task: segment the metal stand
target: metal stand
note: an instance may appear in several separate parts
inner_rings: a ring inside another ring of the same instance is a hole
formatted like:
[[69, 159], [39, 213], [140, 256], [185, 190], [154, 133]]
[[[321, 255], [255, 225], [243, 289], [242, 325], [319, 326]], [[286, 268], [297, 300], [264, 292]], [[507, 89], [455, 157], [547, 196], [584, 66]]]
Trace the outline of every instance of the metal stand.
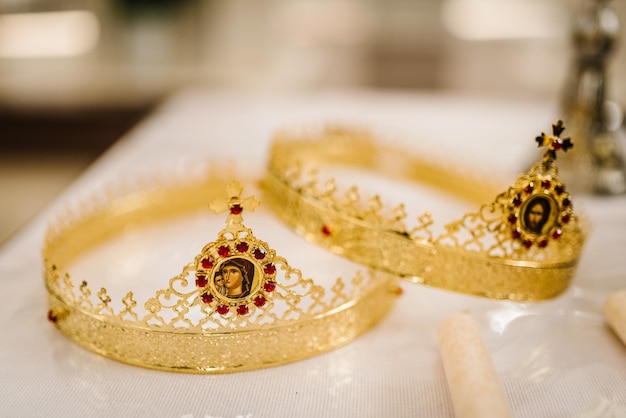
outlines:
[[620, 128], [611, 126], [605, 95], [606, 87], [606, 62], [615, 45], [619, 32], [619, 19], [609, 4], [611, 0], [584, 0], [583, 6], [575, 18], [573, 28], [573, 41], [576, 55], [572, 73], [565, 87], [562, 106], [566, 126], [575, 143], [575, 150], [561, 161], [561, 176], [572, 190], [591, 193], [608, 194], [618, 194], [626, 191], [626, 180], [624, 160], [618, 137]]

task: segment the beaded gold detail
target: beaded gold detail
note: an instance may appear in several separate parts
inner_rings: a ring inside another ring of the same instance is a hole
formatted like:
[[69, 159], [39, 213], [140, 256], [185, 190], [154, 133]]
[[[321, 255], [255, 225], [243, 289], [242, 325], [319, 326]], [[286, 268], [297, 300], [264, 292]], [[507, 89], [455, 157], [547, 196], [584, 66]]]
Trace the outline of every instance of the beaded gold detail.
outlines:
[[[253, 197], [241, 198], [242, 188], [238, 182], [227, 183], [213, 174], [196, 182], [175, 183], [149, 188], [143, 186], [120, 192], [110, 192], [93, 207], [83, 205], [78, 212], [63, 213], [49, 229], [44, 248], [45, 279], [49, 295], [48, 319], [71, 340], [94, 352], [128, 364], [169, 371], [200, 373], [221, 373], [255, 369], [282, 364], [316, 355], [349, 342], [374, 325], [389, 311], [396, 297], [398, 283], [394, 276], [373, 271], [365, 273], [358, 272], [348, 282], [338, 279], [329, 287], [318, 285], [294, 268], [267, 243], [255, 237], [251, 229], [243, 225], [243, 213], [252, 212], [260, 203]], [[217, 239], [207, 244], [169, 283], [146, 300], [142, 309], [133, 292], [127, 292], [121, 301], [121, 309], [115, 310], [109, 292], [103, 287], [95, 293], [86, 280], [76, 287], [66, 269], [90, 248], [108, 238], [132, 228], [204, 205], [206, 196], [213, 200], [210, 206], [215, 212], [228, 211], [226, 226], [217, 235]], [[215, 190], [228, 191], [226, 199], [220, 197]]]
[[[307, 239], [359, 263], [401, 276], [407, 280], [453, 291], [499, 299], [534, 300], [552, 298], [566, 289], [574, 273], [584, 242], [588, 226], [585, 220], [574, 212], [571, 197], [559, 179], [555, 162], [557, 151], [566, 151], [572, 147], [572, 139], [559, 137], [564, 128], [561, 121], [553, 125], [552, 135], [542, 134], [537, 139], [538, 145], [547, 147], [543, 158], [526, 173], [519, 176], [513, 184], [475, 212], [467, 213], [458, 220], [448, 223], [442, 233], [436, 235], [432, 229], [433, 221], [429, 213], [418, 216], [416, 226], [406, 226], [407, 213], [403, 204], [390, 209], [384, 207], [378, 194], [364, 202], [357, 187], [350, 187], [345, 195], [341, 194], [335, 178], [319, 179], [319, 173], [329, 166], [349, 166], [386, 174], [391, 170], [394, 175], [411, 180], [422, 181], [459, 196], [482, 201], [488, 191], [484, 184], [473, 180], [470, 176], [441, 167], [408, 152], [377, 140], [370, 133], [360, 130], [334, 127], [309, 135], [280, 132], [273, 139], [264, 185], [264, 199], [276, 214], [292, 228]], [[383, 164], [393, 161], [393, 168]]]

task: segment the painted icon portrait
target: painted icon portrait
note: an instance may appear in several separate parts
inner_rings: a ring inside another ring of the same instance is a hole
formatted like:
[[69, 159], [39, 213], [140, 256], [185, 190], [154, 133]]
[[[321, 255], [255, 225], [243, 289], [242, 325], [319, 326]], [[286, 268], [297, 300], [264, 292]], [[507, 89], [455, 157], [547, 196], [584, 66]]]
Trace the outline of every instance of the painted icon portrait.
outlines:
[[522, 226], [528, 233], [538, 235], [544, 235], [548, 233], [553, 226], [556, 218], [556, 204], [550, 196], [544, 195], [536, 195], [527, 200], [522, 210], [522, 219], [523, 221]]
[[214, 276], [214, 283], [215, 287], [219, 294], [226, 296], [228, 292], [227, 293], [227, 289], [225, 286], [223, 275], [221, 271], [222, 270], [217, 270]]
[[227, 259], [219, 265], [214, 274], [213, 279], [213, 284], [218, 294], [231, 299], [241, 299], [246, 297], [258, 289], [259, 275], [257, 269], [254, 263], [244, 258], [239, 257]]

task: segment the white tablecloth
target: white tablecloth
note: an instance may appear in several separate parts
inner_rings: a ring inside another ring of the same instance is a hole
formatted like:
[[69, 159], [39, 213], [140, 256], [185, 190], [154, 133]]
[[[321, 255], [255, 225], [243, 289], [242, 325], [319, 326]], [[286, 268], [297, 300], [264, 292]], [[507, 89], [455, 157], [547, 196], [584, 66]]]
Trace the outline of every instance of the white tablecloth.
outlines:
[[350, 344], [317, 357], [274, 368], [226, 375], [185, 375], [148, 370], [115, 362], [80, 348], [56, 330], [46, 319], [47, 306], [40, 254], [45, 227], [55, 211], [69, 201], [120, 177], [213, 159], [227, 160], [261, 174], [265, 163], [269, 138], [278, 127], [318, 126], [327, 122], [342, 122], [367, 126], [391, 139], [427, 151], [434, 156], [503, 176], [508, 184], [532, 160], [535, 136], [557, 118], [556, 107], [549, 103], [468, 97], [440, 94], [326, 93], [279, 97], [188, 90], [174, 96], [112, 148], [42, 214], [0, 250], [0, 293], [4, 296], [0, 309], [0, 416], [60, 416], [277, 417], [450, 417], [453, 413], [437, 345], [435, 328], [445, 316], [466, 309], [480, 321], [485, 339], [516, 417], [573, 417], [607, 404], [619, 409], [626, 405], [626, 349], [604, 323], [600, 309], [609, 291], [626, 287], [626, 197], [601, 198], [573, 196], [576, 208], [587, 213], [593, 227], [571, 289], [551, 302], [519, 303], [478, 298], [407, 283], [394, 309], [379, 325]]

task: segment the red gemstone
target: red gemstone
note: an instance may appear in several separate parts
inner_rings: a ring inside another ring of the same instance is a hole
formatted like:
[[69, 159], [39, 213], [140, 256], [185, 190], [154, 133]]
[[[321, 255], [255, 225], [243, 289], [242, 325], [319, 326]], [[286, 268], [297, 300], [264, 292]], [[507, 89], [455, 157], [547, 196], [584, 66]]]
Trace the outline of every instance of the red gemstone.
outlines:
[[237, 215], [242, 213], [243, 209], [240, 204], [235, 204], [231, 206], [230, 211], [233, 214]]
[[533, 242], [533, 241], [529, 239], [525, 239], [527, 240], [524, 240], [522, 244], [523, 244], [524, 247], [528, 249], [529, 248], [532, 246]]
[[330, 236], [331, 235], [331, 231], [329, 226], [325, 224], [321, 229], [321, 231], [322, 235], [326, 236]]
[[524, 192], [527, 194], [529, 194], [533, 192], [534, 188], [534, 186], [532, 182], [525, 187]]
[[242, 316], [245, 315], [246, 315], [249, 313], [249, 309], [247, 305], [241, 305], [237, 307], [237, 313]]
[[276, 270], [275, 266], [271, 263], [270, 263], [266, 265], [265, 266], [264, 270], [265, 274], [270, 275], [274, 274]]
[[210, 257], [209, 257], [201, 260], [201, 264], [203, 268], [208, 269], [209, 269], [213, 268], [214, 264], [214, 260]]
[[261, 249], [257, 249], [254, 251], [254, 255], [255, 259], [260, 260], [261, 260], [264, 258], [265, 258], [266, 253], [262, 250]]
[[53, 322], [51, 323], [56, 323], [58, 319], [58, 317], [54, 314], [53, 310], [49, 310], [47, 315], [48, 321]]
[[545, 180], [543, 181], [542, 182], [542, 187], [547, 190], [548, 188], [549, 190], [551, 186], [551, 182], [549, 180]]
[[255, 306], [260, 307], [264, 306], [266, 302], [266, 299], [262, 296], [257, 296], [254, 300], [254, 302]]
[[554, 140], [552, 143], [552, 147], [554, 150], [558, 150], [561, 149], [562, 145], [562, 142], [559, 138], [558, 140]]
[[199, 287], [205, 287], [208, 283], [206, 276], [202, 275], [197, 275], [196, 278], [196, 285]]
[[565, 189], [564, 185], [557, 185], [554, 189], [557, 194], [557, 195], [561, 195], [565, 190]]
[[238, 252], [244, 253], [242, 252], [247, 252], [249, 248], [249, 245], [245, 242], [239, 242], [236, 247]]
[[515, 239], [519, 239], [521, 236], [521, 232], [518, 230], [514, 230], [512, 233], [512, 238]]
[[212, 295], [208, 293], [204, 293], [202, 296], [202, 300], [205, 304], [209, 304], [213, 302], [214, 299]]
[[562, 203], [563, 207], [564, 207], [568, 208], [567, 207], [571, 206], [571, 200], [568, 198], [564, 198], [566, 199], [563, 199]]
[[508, 217], [508, 222], [511, 224], [515, 224], [517, 221], [517, 216], [514, 214], [510, 214]]
[[512, 202], [515, 207], [519, 207], [521, 205], [522, 201], [521, 197], [518, 194], [513, 200], [513, 202]]
[[567, 224], [570, 220], [570, 214], [565, 214], [561, 219], [563, 223]]
[[218, 250], [218, 254], [222, 257], [227, 257], [230, 253], [230, 248], [227, 246], [220, 246]]
[[553, 232], [552, 236], [554, 239], [558, 239], [560, 238], [562, 234], [562, 230], [561, 229], [557, 229]]
[[264, 290], [268, 292], [272, 292], [274, 291], [276, 287], [276, 283], [272, 281], [268, 281], [264, 283]]
[[222, 315], [226, 315], [229, 311], [229, 307], [226, 305], [225, 305], [221, 304], [223, 305], [218, 305], [216, 309], [217, 312]]
[[546, 239], [542, 239], [542, 240], [538, 242], [538, 247], [543, 248], [545, 248], [548, 244], [548, 240]]

